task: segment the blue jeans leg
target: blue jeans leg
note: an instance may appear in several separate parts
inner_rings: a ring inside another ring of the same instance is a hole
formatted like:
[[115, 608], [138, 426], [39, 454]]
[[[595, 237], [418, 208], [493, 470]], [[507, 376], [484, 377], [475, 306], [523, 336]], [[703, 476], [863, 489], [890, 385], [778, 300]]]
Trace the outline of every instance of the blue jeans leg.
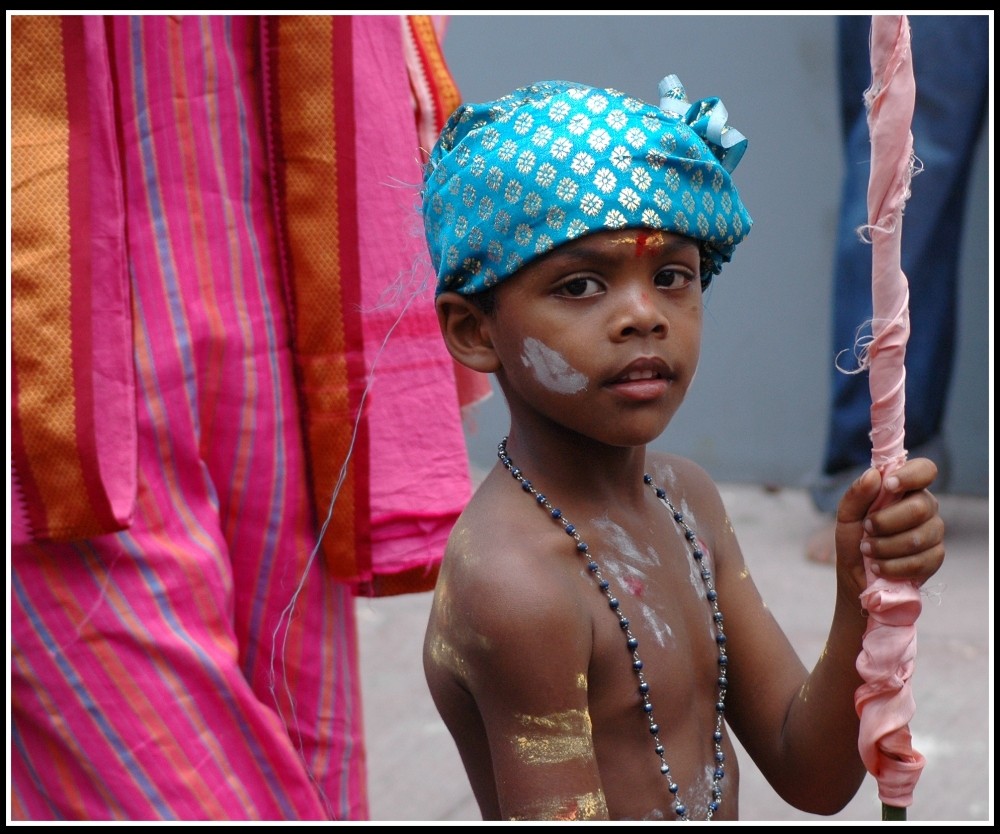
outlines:
[[[906, 348], [906, 444], [911, 453], [934, 457], [944, 477], [946, 462], [941, 430], [953, 368], [961, 238], [970, 170], [987, 106], [989, 67], [988, 17], [982, 16], [919, 16], [910, 17], [916, 97], [912, 127], [915, 154], [923, 168], [914, 178], [904, 214], [902, 238], [902, 268], [909, 281], [911, 336]], [[859, 336], [870, 332], [871, 304], [871, 248], [859, 239], [856, 230], [866, 222], [870, 151], [863, 93], [870, 80], [868, 41], [870, 17], [846, 16], [839, 19], [840, 78], [845, 148], [843, 179], [833, 275], [833, 352], [839, 359], [832, 371], [831, 409], [822, 474], [810, 491], [818, 509], [833, 512], [845, 485], [870, 464], [870, 398], [867, 373], [845, 374], [840, 368], [855, 369], [854, 347]]]

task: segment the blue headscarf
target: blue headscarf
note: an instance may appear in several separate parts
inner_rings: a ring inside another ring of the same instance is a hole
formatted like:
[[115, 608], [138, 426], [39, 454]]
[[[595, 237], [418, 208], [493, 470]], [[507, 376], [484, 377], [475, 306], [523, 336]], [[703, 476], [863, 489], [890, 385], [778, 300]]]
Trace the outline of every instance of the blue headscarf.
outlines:
[[731, 257], [735, 246], [748, 235], [752, 222], [729, 175], [745, 152], [747, 139], [726, 124], [727, 110], [717, 98], [689, 103], [679, 79], [671, 74], [659, 83], [660, 107], [653, 106], [615, 90], [562, 81], [545, 81], [523, 87], [493, 102], [462, 105], [448, 118], [424, 172], [423, 211], [425, 232], [437, 278], [436, 294], [449, 290], [470, 295], [493, 287], [534, 259], [571, 239], [608, 229], [647, 228], [682, 234], [702, 243], [702, 281], [707, 282]]

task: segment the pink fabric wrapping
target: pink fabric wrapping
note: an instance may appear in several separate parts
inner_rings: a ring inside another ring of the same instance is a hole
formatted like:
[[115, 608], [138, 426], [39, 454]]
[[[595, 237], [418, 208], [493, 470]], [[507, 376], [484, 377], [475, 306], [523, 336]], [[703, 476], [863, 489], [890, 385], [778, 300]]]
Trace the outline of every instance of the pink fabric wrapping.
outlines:
[[[433, 306], [433, 274], [424, 242], [419, 204], [421, 162], [409, 88], [399, 84], [407, 75], [400, 18], [393, 16], [359, 16], [354, 20], [355, 90], [359, 107], [355, 110], [361, 283], [365, 359], [374, 376], [367, 399], [370, 467], [370, 504], [373, 572], [385, 576], [420, 568], [435, 570], [454, 522], [471, 494], [471, 483], [452, 359], [444, 347]], [[385, 129], [386, 124], [413, 126], [411, 131]]]
[[[915, 96], [908, 21], [905, 16], [873, 16], [871, 40], [872, 85], [866, 95], [871, 146], [871, 169], [868, 194], [868, 220], [872, 251], [872, 287], [873, 309], [872, 340], [865, 351], [872, 399], [872, 463], [885, 477], [905, 462], [904, 419], [905, 346], [909, 335], [908, 286], [899, 261], [903, 209], [909, 193], [913, 149], [910, 129]], [[925, 760], [913, 747], [908, 725], [916, 710], [910, 683], [916, 652], [916, 621], [922, 608], [919, 590], [913, 583], [889, 581], [873, 574], [866, 558], [867, 588], [861, 598], [868, 615], [868, 623], [857, 668], [865, 683], [856, 690], [855, 703], [860, 718], [859, 749], [867, 770], [877, 779], [881, 802], [894, 807], [908, 807]], [[895, 499], [883, 492], [875, 507], [889, 504]]]

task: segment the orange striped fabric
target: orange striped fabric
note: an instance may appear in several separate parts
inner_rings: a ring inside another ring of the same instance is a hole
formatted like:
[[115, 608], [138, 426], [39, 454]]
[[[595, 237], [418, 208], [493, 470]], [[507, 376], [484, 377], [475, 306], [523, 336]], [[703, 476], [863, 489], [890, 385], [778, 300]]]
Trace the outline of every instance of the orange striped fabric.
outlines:
[[19, 103], [11, 112], [11, 370], [12, 540], [67, 540], [125, 529], [133, 513], [136, 478], [134, 379], [131, 357], [131, 325], [119, 163], [115, 152], [112, 92], [101, 20], [95, 18], [17, 15], [11, 18], [11, 98]]
[[[426, 160], [444, 124], [453, 111], [461, 104], [460, 92], [444, 57], [441, 43], [447, 24], [447, 16], [408, 15], [404, 28], [404, 50], [414, 103], [422, 162]], [[472, 370], [455, 361], [453, 369], [460, 405], [464, 408], [482, 401], [492, 394], [489, 376]]]
[[[311, 451], [313, 491], [318, 496], [336, 496], [330, 526], [338, 532], [324, 542], [324, 552], [340, 577], [356, 577], [371, 547], [356, 548], [357, 540], [364, 542], [368, 514], [366, 465], [367, 415], [358, 411], [365, 374], [360, 320], [357, 222], [353, 144], [354, 113], [351, 17], [274, 16], [265, 20], [264, 51], [269, 81], [267, 90], [279, 233], [292, 311], [293, 335], [307, 418], [307, 441]], [[353, 439], [362, 451], [353, 456], [354, 464], [337, 490], [339, 470], [351, 450]]]
[[[418, 130], [435, 132], [458, 97], [429, 17], [420, 16], [272, 16], [264, 24], [265, 114], [282, 269], [287, 289], [317, 518], [333, 532], [322, 539], [322, 552], [332, 574], [364, 595], [377, 596], [427, 590], [433, 587], [445, 537], [471, 490], [464, 453], [456, 457], [452, 438], [464, 443], [458, 407], [488, 391], [488, 377], [469, 384], [445, 353], [426, 283], [431, 275], [416, 208], [420, 178]], [[384, 303], [386, 292], [412, 293], [412, 304]], [[436, 499], [428, 502], [422, 480], [436, 479]], [[398, 53], [376, 46], [396, 40]]]
[[404, 50], [414, 99], [419, 138], [422, 150], [429, 152], [446, 120], [461, 102], [459, 90], [444, 59], [434, 17], [427, 15], [408, 15], [404, 29]]

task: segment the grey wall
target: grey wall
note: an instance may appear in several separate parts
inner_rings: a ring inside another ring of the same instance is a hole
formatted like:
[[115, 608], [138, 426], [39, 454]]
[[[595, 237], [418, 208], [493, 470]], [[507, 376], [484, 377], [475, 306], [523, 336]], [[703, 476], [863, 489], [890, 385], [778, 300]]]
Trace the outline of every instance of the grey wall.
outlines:
[[[707, 294], [702, 362], [688, 401], [655, 446], [694, 458], [719, 480], [801, 486], [821, 462], [832, 355], [830, 344], [831, 265], [841, 169], [835, 71], [835, 23], [831, 16], [454, 15], [444, 41], [446, 56], [465, 101], [487, 101], [531, 81], [558, 78], [617, 88], [648, 101], [656, 101], [658, 80], [668, 73], [678, 74], [692, 99], [718, 95], [729, 110], [729, 123], [749, 137], [749, 148], [735, 175], [754, 222], [754, 230]], [[988, 146], [984, 134], [976, 157], [963, 254], [957, 367], [948, 409], [945, 436], [952, 454], [951, 493], [988, 495], [988, 426], [991, 397], [988, 361], [992, 325], [989, 304]], [[501, 394], [497, 393], [469, 417], [467, 432], [473, 464], [484, 469], [494, 464], [496, 443], [509, 424]]]

